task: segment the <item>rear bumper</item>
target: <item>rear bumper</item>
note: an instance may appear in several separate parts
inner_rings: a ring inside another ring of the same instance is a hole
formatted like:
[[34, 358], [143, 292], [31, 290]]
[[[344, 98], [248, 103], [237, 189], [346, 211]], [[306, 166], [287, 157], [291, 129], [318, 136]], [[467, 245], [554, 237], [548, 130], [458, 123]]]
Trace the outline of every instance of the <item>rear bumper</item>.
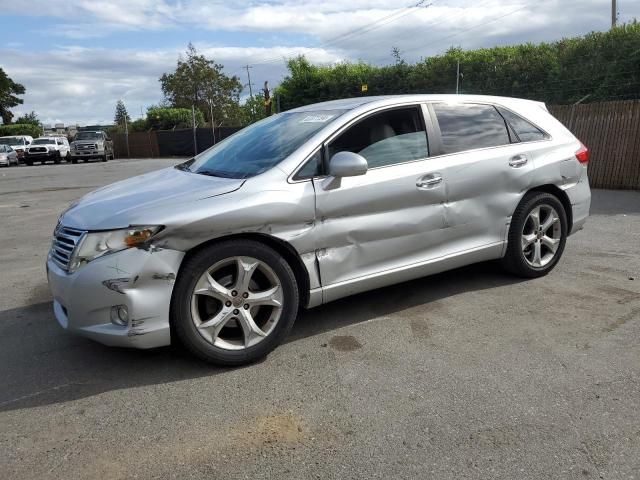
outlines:
[[564, 190], [568, 197], [572, 207], [573, 224], [570, 233], [571, 234], [575, 233], [583, 228], [589, 215], [591, 200], [591, 191], [589, 185], [586, 166], [579, 181], [570, 187]]
[[[59, 267], [49, 258], [47, 262], [47, 275], [50, 289], [54, 298], [53, 307], [56, 320], [65, 329], [110, 346], [132, 347], [144, 349], [170, 345], [169, 310], [174, 282], [184, 253], [173, 250], [159, 250], [151, 252], [139, 249], [130, 249], [94, 260], [73, 273], [68, 273]], [[111, 322], [111, 307], [125, 305], [129, 313], [128, 325], [121, 326]]]

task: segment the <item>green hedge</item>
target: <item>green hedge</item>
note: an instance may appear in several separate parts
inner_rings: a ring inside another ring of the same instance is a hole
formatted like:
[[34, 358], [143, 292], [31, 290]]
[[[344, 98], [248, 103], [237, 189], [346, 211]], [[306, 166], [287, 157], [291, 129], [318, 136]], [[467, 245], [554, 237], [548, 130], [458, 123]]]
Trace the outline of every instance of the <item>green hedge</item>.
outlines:
[[34, 138], [38, 137], [42, 135], [42, 131], [41, 127], [36, 125], [30, 124], [11, 124], [9, 125], [0, 125], [0, 136], [5, 136], [26, 135], [31, 136]]
[[[321, 101], [365, 95], [379, 95], [413, 93], [455, 93], [457, 63], [460, 62], [460, 93], [499, 95], [533, 99], [552, 104], [565, 104], [640, 98], [640, 24], [634, 21], [605, 32], [593, 32], [581, 37], [570, 38], [551, 43], [529, 44], [468, 50], [452, 47], [444, 54], [426, 58], [414, 64], [407, 64], [398, 56], [394, 65], [378, 66], [365, 63], [341, 63], [328, 66], [314, 65], [302, 56], [288, 62], [289, 74], [277, 89], [283, 110]], [[369, 86], [366, 93], [360, 92], [363, 84]]]

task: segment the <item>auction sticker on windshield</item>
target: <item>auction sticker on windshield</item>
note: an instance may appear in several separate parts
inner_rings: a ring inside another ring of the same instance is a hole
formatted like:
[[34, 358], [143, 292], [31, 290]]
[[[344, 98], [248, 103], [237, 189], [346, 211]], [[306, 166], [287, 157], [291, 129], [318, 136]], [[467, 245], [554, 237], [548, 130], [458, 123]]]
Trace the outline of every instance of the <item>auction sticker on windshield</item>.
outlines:
[[318, 115], [309, 115], [302, 119], [300, 123], [322, 123], [326, 122], [335, 116], [336, 115], [324, 115], [320, 114]]

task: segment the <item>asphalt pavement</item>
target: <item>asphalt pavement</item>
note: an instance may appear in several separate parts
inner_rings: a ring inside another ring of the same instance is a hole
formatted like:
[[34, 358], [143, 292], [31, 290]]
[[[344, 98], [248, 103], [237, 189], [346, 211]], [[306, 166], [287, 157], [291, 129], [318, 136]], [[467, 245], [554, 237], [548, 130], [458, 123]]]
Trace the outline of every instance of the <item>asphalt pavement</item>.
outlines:
[[0, 479], [160, 478], [165, 479], [361, 479], [365, 478], [640, 479], [640, 192], [593, 191], [593, 212], [584, 230], [569, 238], [562, 261], [548, 277], [526, 281], [506, 275], [493, 263], [480, 264], [343, 299], [302, 314], [288, 340], [262, 362], [245, 368], [223, 369], [204, 364], [175, 347], [144, 351], [109, 348], [62, 331], [53, 317], [44, 268], [50, 237], [59, 214], [71, 201], [107, 183], [177, 163], [176, 158], [68, 165], [53, 165], [0, 169]]

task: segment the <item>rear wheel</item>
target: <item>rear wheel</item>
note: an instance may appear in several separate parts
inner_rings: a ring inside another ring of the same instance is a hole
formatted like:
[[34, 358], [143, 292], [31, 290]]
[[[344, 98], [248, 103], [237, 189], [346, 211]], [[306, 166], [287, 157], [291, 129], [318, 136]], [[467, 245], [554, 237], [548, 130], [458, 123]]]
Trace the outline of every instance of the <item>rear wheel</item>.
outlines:
[[261, 243], [249, 240], [238, 240], [224, 242], [197, 253], [185, 261], [175, 285], [171, 306], [171, 319], [176, 335], [185, 347], [198, 357], [215, 364], [230, 366], [245, 364], [258, 360], [273, 350], [288, 334], [297, 316], [299, 295], [295, 277], [289, 265], [278, 253]]
[[71, 163], [73, 164], [77, 164], [78, 162], [78, 160], [72, 157], [71, 159]]
[[26, 165], [31, 166], [33, 166], [33, 160], [25, 160]]
[[542, 192], [529, 192], [523, 199], [513, 215], [509, 232], [507, 252], [502, 260], [503, 266], [512, 273], [522, 277], [533, 278], [543, 276], [550, 272], [558, 262], [564, 250], [568, 229], [566, 213], [562, 204], [554, 195]]

